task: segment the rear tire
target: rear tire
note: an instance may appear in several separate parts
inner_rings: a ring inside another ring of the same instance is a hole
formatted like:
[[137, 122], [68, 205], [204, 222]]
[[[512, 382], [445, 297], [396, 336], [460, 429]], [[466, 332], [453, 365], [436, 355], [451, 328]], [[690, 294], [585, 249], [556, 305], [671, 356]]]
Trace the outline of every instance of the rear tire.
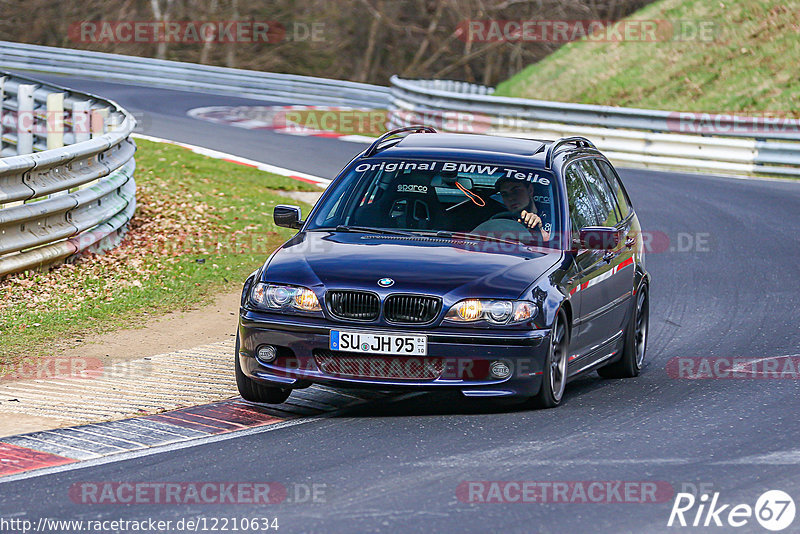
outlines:
[[647, 339], [649, 328], [649, 301], [647, 287], [643, 286], [639, 293], [634, 305], [626, 332], [622, 355], [619, 361], [600, 368], [596, 371], [602, 378], [631, 378], [639, 375], [643, 364], [647, 343]]
[[239, 353], [240, 344], [238, 333], [237, 335], [235, 349], [235, 372], [237, 387], [242, 398], [248, 401], [258, 403], [279, 404], [284, 402], [291, 395], [291, 389], [285, 389], [277, 387], [264, 385], [251, 379], [244, 374], [241, 368]]
[[532, 405], [537, 408], [552, 408], [558, 406], [561, 402], [565, 389], [567, 377], [567, 366], [569, 339], [566, 316], [560, 309], [554, 321], [550, 338], [550, 346], [544, 368], [542, 384], [538, 394], [531, 399]]

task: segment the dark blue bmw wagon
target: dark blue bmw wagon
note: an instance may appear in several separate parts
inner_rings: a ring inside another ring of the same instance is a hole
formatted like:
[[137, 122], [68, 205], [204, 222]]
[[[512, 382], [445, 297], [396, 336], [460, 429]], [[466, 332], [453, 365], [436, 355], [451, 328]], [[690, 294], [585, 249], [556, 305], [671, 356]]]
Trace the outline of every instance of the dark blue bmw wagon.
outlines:
[[323, 194], [305, 221], [296, 206], [276, 206], [275, 223], [299, 231], [246, 280], [242, 294], [235, 358], [237, 385], [244, 400], [281, 404], [294, 389], [320, 384], [338, 387], [432, 390], [450, 387], [470, 397], [528, 397], [536, 407], [558, 406], [570, 379], [595, 370], [603, 377], [635, 377], [642, 368], [647, 342], [649, 307], [649, 283], [640, 224], [614, 166], [585, 138], [577, 137], [546, 141], [478, 135], [437, 133], [429, 127], [413, 126], [389, 132], [348, 163]]

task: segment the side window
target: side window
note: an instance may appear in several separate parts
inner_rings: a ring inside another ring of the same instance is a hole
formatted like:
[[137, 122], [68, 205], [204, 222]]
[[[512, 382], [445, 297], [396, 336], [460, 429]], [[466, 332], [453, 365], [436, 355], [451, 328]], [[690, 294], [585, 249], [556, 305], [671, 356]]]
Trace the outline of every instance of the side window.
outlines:
[[593, 201], [585, 183], [575, 163], [571, 164], [567, 169], [565, 173], [565, 178], [572, 231], [572, 238], [576, 239], [581, 228], [589, 226], [595, 226], [599, 224]]
[[599, 213], [600, 221], [600, 225], [605, 226], [616, 226], [620, 221], [620, 217], [616, 210], [615, 205], [611, 191], [608, 185], [601, 175], [599, 170], [592, 160], [586, 159], [577, 163], [582, 171], [590, 192], [595, 200]]
[[320, 224], [325, 225], [329, 221], [338, 215], [339, 208], [342, 203], [343, 196], [340, 196], [335, 202], [329, 211], [325, 214], [320, 213], [320, 217], [316, 218], [319, 220]]
[[[333, 203], [328, 200], [327, 209], [323, 210], [327, 206], [322, 206], [319, 212], [315, 215], [313, 223], [317, 226], [328, 226], [334, 221], [338, 224], [351, 224], [350, 217], [352, 217], [352, 209], [347, 208], [358, 201], [366, 202], [367, 187], [371, 184], [369, 181], [362, 180], [355, 182], [349, 178], [339, 182], [330, 195], [336, 199]], [[346, 213], [351, 213], [346, 220], [341, 219]]]
[[629, 215], [631, 208], [618, 176], [616, 172], [609, 163], [603, 160], [597, 160], [598, 166], [610, 186], [616, 200], [622, 219], [624, 219]]

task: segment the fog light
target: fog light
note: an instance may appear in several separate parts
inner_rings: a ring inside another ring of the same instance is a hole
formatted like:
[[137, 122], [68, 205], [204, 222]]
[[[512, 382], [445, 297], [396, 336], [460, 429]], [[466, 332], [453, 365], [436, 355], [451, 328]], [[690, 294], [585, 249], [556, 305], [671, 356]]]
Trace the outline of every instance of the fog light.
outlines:
[[277, 350], [275, 346], [269, 345], [263, 345], [258, 348], [257, 355], [257, 359], [262, 363], [271, 363], [276, 359], [277, 355]]
[[494, 361], [490, 366], [490, 372], [493, 377], [499, 379], [505, 379], [511, 375], [511, 370], [510, 365], [503, 361]]

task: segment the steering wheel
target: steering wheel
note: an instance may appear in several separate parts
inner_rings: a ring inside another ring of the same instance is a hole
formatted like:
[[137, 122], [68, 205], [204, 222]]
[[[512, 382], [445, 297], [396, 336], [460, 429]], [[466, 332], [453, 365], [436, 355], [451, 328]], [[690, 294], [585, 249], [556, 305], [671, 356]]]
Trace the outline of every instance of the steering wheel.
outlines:
[[[518, 232], [523, 228], [536, 242], [544, 242], [543, 238], [541, 234], [541, 230], [539, 226], [531, 228], [519, 221], [519, 218], [508, 212], [501, 212], [491, 217], [491, 218], [483, 224], [489, 224], [494, 221], [503, 226], [505, 231], [513, 230]], [[509, 221], [513, 221], [514, 225], [512, 226]]]
[[535, 238], [527, 227], [523, 224], [510, 217], [500, 217], [491, 219], [485, 221], [472, 230], [472, 233], [491, 235], [499, 237], [508, 236], [515, 236], [514, 239], [518, 240], [522, 237], [522, 241], [526, 241], [532, 237]]
[[535, 228], [530, 228], [523, 223], [519, 221], [519, 217], [514, 216], [512, 213], [506, 212], [502, 212], [493, 216], [488, 220], [508, 220], [513, 221], [523, 228], [533, 233], [535, 229], [538, 235], [539, 231]]
[[491, 217], [490, 216], [490, 220], [512, 220], [516, 222], [519, 222], [517, 217], [512, 214], [513, 213], [507, 212], [501, 212], [497, 214], [496, 214]]

